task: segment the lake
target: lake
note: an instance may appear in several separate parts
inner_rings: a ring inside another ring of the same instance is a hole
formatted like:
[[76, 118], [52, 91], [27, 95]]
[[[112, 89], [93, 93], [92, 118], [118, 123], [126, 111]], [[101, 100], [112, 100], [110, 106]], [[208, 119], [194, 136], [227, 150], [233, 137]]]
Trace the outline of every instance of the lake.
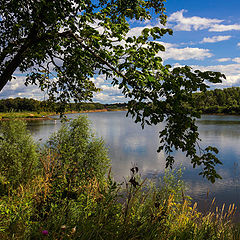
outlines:
[[[193, 169], [188, 158], [186, 158], [183, 153], [177, 152], [175, 155], [175, 163], [174, 167], [180, 167], [184, 168], [183, 178], [188, 187], [188, 193], [193, 199], [193, 201], [197, 201], [200, 210], [205, 211], [208, 209], [214, 197], [216, 198], [216, 205], [220, 206], [224, 203], [228, 204], [235, 203], [240, 210], [240, 116], [228, 116], [204, 115], [197, 122], [199, 129], [202, 147], [210, 145], [217, 147], [219, 150], [218, 158], [224, 163], [216, 169], [224, 179], [218, 180], [212, 184], [198, 175], [202, 168]], [[152, 126], [148, 126], [142, 131], [140, 124], [136, 124], [130, 117], [126, 117], [126, 112], [98, 112], [96, 113], [87, 113], [88, 117], [92, 123], [92, 127], [96, 135], [103, 138], [109, 150], [109, 154], [112, 161], [112, 171], [116, 180], [123, 181], [123, 177], [129, 176], [129, 169], [134, 165], [138, 166], [143, 177], [157, 177], [163, 174], [165, 169], [164, 153], [157, 153], [157, 149], [159, 144], [158, 132], [164, 125]], [[44, 142], [53, 132], [58, 130], [61, 124], [59, 118], [54, 120], [40, 120], [28, 122], [28, 127], [35, 139]], [[68, 118], [76, 118], [79, 114], [69, 114]]]

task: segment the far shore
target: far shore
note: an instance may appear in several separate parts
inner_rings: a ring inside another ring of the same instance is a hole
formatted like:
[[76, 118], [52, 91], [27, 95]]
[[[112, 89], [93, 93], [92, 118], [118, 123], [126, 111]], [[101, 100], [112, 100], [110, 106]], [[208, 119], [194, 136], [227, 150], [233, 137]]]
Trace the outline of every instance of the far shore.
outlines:
[[[33, 112], [12, 112], [8, 113], [0, 113], [0, 121], [4, 121], [16, 119], [24, 120], [28, 121], [37, 120], [49, 120], [53, 119], [52, 116], [56, 115], [60, 115], [59, 113], [49, 112], [39, 112], [41, 113]], [[96, 109], [94, 110], [75, 111], [69, 111], [64, 113], [67, 114], [86, 113], [97, 112], [102, 112], [121, 111], [127, 111], [127, 109]]]
[[[0, 112], [0, 121], [6, 121], [10, 120], [17, 119], [28, 121], [37, 120], [52, 120], [55, 119], [51, 116], [61, 115], [59, 113], [51, 112], [39, 112], [41, 113], [33, 112], [16, 112], [4, 113]], [[69, 114], [86, 113], [103, 112], [122, 111], [127, 111], [127, 109], [108, 109], [107, 108], [103, 109], [88, 110], [80, 111], [68, 111], [63, 114]], [[235, 114], [215, 113], [203, 113], [200, 115], [207, 115], [226, 116], [239, 116], [239, 114]]]

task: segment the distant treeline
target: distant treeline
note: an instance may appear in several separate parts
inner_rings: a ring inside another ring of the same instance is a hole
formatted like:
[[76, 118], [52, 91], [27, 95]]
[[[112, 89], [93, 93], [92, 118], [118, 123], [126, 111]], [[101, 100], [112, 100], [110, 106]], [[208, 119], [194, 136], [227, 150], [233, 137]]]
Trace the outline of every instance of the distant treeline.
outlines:
[[[205, 92], [197, 93], [193, 94], [195, 105], [201, 113], [208, 113], [213, 114], [217, 113], [230, 114], [240, 114], [240, 87], [233, 87], [229, 88], [210, 90]], [[0, 112], [22, 112], [26, 111], [37, 112], [60, 112], [63, 106], [58, 103], [54, 103], [46, 101], [40, 101], [32, 99], [22, 98], [16, 98], [14, 99], [4, 99], [0, 100]], [[82, 111], [97, 110], [106, 109], [111, 110], [122, 109], [126, 109], [127, 107], [126, 103], [105, 104], [97, 103], [70, 103], [65, 106], [65, 111]]]
[[192, 94], [194, 95], [195, 106], [197, 106], [197, 109], [201, 111], [202, 113], [211, 114], [219, 113], [228, 114], [240, 114], [240, 87], [230, 87], [232, 88], [217, 89], [206, 91], [207, 92], [196, 93]]
[[[32, 99], [25, 98], [21, 98], [17, 97], [19, 98], [14, 98], [4, 99], [0, 100], [0, 112], [22, 112], [26, 111], [35, 112], [60, 112], [63, 106], [64, 105], [62, 105], [58, 103], [54, 103], [47, 101], [40, 101]], [[70, 103], [64, 106], [66, 111], [84, 111], [95, 110], [108, 109], [108, 110], [125, 109], [126, 107], [126, 103], [103, 104], [100, 103]]]

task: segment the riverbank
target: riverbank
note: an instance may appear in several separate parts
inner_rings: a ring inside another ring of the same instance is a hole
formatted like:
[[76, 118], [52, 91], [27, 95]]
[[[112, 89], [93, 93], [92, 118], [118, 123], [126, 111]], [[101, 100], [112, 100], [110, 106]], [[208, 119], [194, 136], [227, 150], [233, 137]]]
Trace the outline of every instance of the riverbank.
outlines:
[[33, 112], [9, 112], [7, 113], [0, 113], [0, 120], [4, 121], [5, 120], [19, 119], [24, 120], [47, 120], [52, 118], [49, 116], [56, 114], [52, 112], [39, 112], [41, 113]]
[[[53, 112], [39, 112], [41, 113], [33, 112], [17, 112], [1, 113], [0, 111], [0, 121], [10, 120], [15, 119], [19, 119], [28, 121], [29, 120], [49, 120], [53, 119], [52, 116], [60, 115], [60, 114]], [[70, 111], [64, 113], [66, 114], [70, 114], [85, 113], [104, 112], [124, 111], [127, 111], [127, 109], [97, 109], [95, 110], [74, 111]], [[223, 113], [205, 113], [205, 112], [201, 114], [203, 115], [207, 115], [226, 116], [239, 116], [239, 114], [227, 113], [229, 114]]]
[[[41, 112], [39, 113], [35, 112], [10, 112], [6, 113], [0, 113], [0, 120], [2, 121], [15, 119], [28, 120], [48, 120], [52, 119], [52, 116], [56, 115], [60, 115], [60, 114], [53, 112]], [[76, 111], [69, 111], [64, 113], [67, 114], [71, 114], [82, 113], [99, 112], [118, 111], [127, 111], [127, 109], [96, 109], [94, 110]]]

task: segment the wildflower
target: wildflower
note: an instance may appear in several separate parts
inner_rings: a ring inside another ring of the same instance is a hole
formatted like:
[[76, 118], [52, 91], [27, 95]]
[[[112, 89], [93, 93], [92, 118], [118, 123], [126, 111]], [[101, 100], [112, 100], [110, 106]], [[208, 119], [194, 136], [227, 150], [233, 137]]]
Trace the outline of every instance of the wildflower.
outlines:
[[48, 235], [48, 231], [47, 230], [43, 230], [42, 233], [42, 235], [46, 235], [44, 236]]
[[66, 228], [66, 225], [62, 225], [61, 228], [63, 230], [67, 229]]
[[71, 234], [74, 234], [76, 231], [76, 227], [72, 228]]

